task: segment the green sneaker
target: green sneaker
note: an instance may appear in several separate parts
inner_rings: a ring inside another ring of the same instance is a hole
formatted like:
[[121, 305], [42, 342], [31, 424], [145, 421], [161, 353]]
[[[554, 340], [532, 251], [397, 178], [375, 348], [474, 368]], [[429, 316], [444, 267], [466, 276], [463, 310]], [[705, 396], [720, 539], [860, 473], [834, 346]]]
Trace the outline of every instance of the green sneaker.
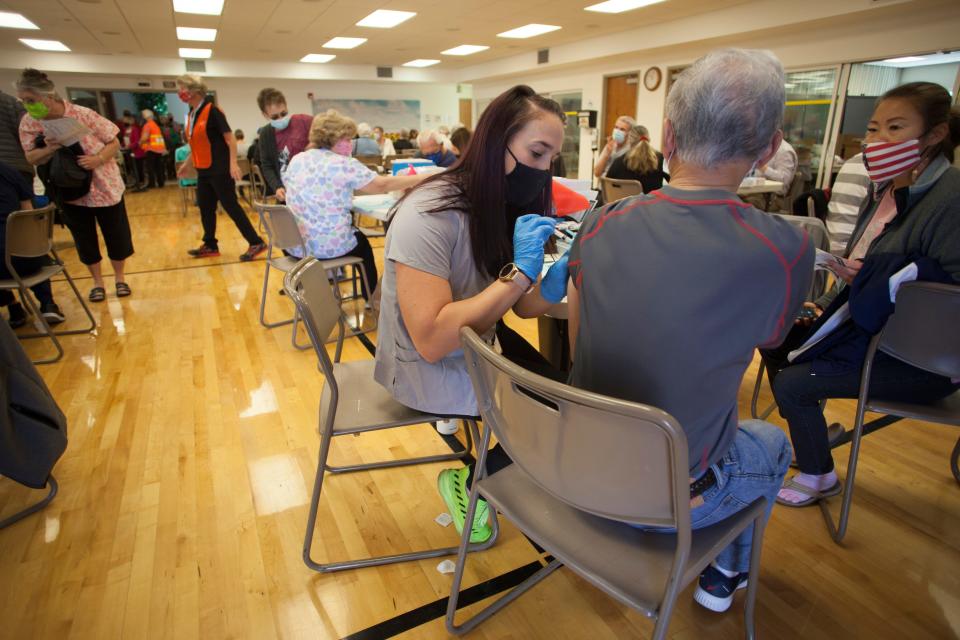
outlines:
[[[438, 477], [438, 489], [452, 518], [458, 534], [462, 534], [466, 517], [469, 499], [469, 490], [466, 486], [470, 468], [464, 467], [457, 469], [448, 469], [441, 471]], [[470, 543], [482, 543], [488, 540], [492, 534], [492, 530], [488, 522], [488, 506], [486, 501], [478, 498], [470, 539]]]

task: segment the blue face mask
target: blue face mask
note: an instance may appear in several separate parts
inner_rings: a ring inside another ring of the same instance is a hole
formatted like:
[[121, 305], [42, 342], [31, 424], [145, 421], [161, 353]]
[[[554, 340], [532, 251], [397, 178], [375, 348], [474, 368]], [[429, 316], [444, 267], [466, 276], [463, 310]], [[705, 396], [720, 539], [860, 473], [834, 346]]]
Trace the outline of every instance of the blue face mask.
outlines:
[[427, 155], [425, 158], [435, 163], [435, 164], [439, 164], [443, 157], [442, 151], [438, 151]]
[[286, 128], [289, 124], [291, 116], [287, 115], [282, 118], [275, 120], [270, 121], [271, 126], [278, 130], [282, 130]]

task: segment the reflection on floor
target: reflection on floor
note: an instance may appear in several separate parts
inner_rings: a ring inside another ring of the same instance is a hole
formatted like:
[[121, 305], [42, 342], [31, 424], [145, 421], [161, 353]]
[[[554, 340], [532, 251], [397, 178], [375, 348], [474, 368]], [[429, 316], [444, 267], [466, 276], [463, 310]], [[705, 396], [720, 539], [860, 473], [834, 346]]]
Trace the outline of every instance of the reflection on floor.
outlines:
[[[238, 263], [245, 244], [227, 217], [219, 216], [222, 257], [200, 261], [185, 255], [200, 239], [196, 210], [182, 218], [176, 187], [127, 196], [137, 252], [128, 265], [133, 297], [118, 300], [108, 279], [108, 300], [93, 307], [99, 323], [97, 334], [64, 338], [66, 358], [40, 370], [69, 420], [69, 448], [55, 470], [62, 491], [48, 509], [0, 533], [0, 638], [333, 638], [347, 636], [447, 596], [451, 578], [436, 571], [437, 560], [329, 575], [308, 572], [300, 558], [307, 502], [317, 454], [317, 405], [322, 383], [313, 354], [292, 349], [288, 327], [267, 331], [256, 322], [264, 262]], [[851, 527], [843, 548], [831, 542], [817, 511], [776, 508], [767, 534], [757, 616], [763, 638], [945, 638], [960, 635], [960, 492], [946, 464], [957, 430], [908, 421], [869, 437], [864, 444]], [[328, 478], [315, 548], [331, 559], [454, 543], [454, 532], [433, 522], [443, 508], [434, 488], [439, 465]], [[653, 625], [563, 569], [475, 632], [477, 638], [646, 638]], [[337, 441], [333, 463], [445, 451], [446, 447], [428, 425]], [[538, 560], [536, 549], [507, 522], [496, 547], [469, 559], [465, 586], [476, 585]], [[694, 606], [689, 591], [682, 595], [670, 630], [673, 638], [740, 638], [742, 633], [740, 601], [724, 616]], [[37, 494], [7, 480], [0, 482], [0, 518], [27, 504]], [[446, 638], [442, 621], [427, 613], [403, 638]], [[81, 312], [62, 282], [54, 290], [70, 322], [80, 322]], [[61, 251], [84, 294], [91, 284], [73, 249]], [[270, 289], [274, 314], [292, 312], [277, 279]], [[831, 402], [828, 417], [850, 423], [853, 402]], [[344, 360], [371, 357], [359, 341], [351, 338], [345, 347]], [[535, 342], [536, 324], [512, 319], [511, 324]], [[741, 391], [741, 410], [745, 416], [754, 367]], [[48, 345], [34, 339], [26, 345], [31, 356], [45, 353]], [[57, 241], [69, 245], [69, 235], [58, 229]], [[383, 239], [374, 242], [381, 260]], [[846, 451], [837, 458], [842, 474]]]

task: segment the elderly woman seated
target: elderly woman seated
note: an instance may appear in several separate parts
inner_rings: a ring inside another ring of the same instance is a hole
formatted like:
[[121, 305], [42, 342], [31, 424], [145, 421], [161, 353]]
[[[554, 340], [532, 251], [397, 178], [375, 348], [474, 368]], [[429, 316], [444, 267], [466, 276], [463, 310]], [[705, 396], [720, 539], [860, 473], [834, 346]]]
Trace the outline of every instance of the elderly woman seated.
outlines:
[[[351, 156], [352, 141], [358, 129], [352, 120], [331, 110], [314, 118], [309, 133], [309, 140], [313, 147], [297, 155], [291, 161], [284, 176], [288, 205], [296, 218], [309, 255], [321, 259], [330, 259], [345, 256], [356, 256], [363, 259], [363, 267], [369, 283], [373, 286], [377, 279], [377, 271], [372, 249], [365, 235], [353, 228], [351, 210], [354, 190], [366, 194], [378, 194], [407, 189], [419, 183], [427, 176], [380, 176]], [[362, 292], [365, 299], [370, 297], [365, 285]]]

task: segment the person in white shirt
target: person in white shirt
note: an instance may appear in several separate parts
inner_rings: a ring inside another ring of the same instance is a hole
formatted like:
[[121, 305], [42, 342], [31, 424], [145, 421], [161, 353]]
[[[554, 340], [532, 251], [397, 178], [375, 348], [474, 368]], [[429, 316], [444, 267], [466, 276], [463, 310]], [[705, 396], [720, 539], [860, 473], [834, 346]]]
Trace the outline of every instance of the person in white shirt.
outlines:
[[830, 236], [832, 254], [842, 255], [853, 231], [863, 203], [867, 196], [870, 182], [863, 160], [862, 154], [858, 154], [843, 162], [832, 187], [825, 223]]
[[771, 181], [781, 182], [783, 186], [778, 195], [784, 196], [788, 193], [798, 168], [798, 157], [794, 148], [785, 140], [783, 140], [778, 150], [772, 159], [765, 165], [759, 168], [761, 176]]
[[386, 137], [383, 127], [379, 126], [375, 126], [373, 129], [373, 139], [379, 146], [381, 155], [384, 159], [388, 156], [396, 155], [393, 142], [390, 138]]

